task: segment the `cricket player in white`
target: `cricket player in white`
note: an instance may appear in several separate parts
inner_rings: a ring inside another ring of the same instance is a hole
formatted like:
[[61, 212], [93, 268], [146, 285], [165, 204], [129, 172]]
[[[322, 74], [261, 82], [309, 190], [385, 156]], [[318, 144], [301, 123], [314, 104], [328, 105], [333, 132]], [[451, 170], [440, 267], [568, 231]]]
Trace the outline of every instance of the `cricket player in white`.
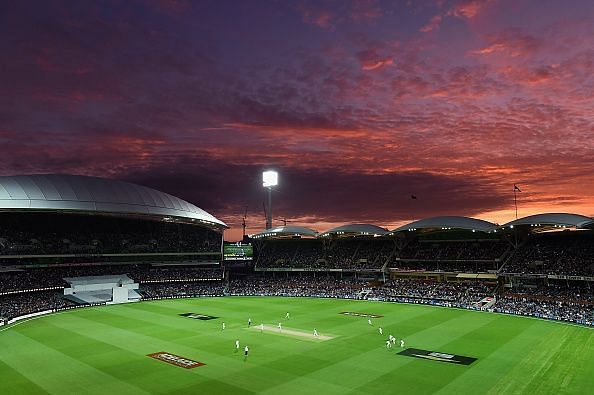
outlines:
[[290, 315], [288, 311], [285, 316], [285, 320], [286, 318], [287, 320], [290, 319]]
[[279, 331], [282, 331], [282, 325], [279, 321], [278, 325]]
[[248, 356], [249, 350], [248, 346], [246, 345], [244, 349], [244, 361], [246, 361]]
[[380, 326], [378, 329], [379, 330], [379, 334], [382, 335], [383, 335], [383, 330]]
[[235, 352], [237, 352], [239, 350], [240, 346], [240, 341], [237, 339], [235, 342]]
[[392, 347], [392, 344], [389, 339], [388, 341], [387, 339], [386, 344], [386, 348], [389, 349]]
[[390, 335], [389, 338], [389, 340], [393, 343], [391, 344], [395, 345], [396, 339], [394, 336]]
[[372, 323], [371, 319], [368, 319], [368, 324], [371, 325], [372, 325]]
[[400, 346], [401, 348], [404, 347], [405, 342], [404, 341], [402, 338], [400, 341]]
[[248, 327], [251, 327], [252, 323], [252, 322], [251, 318], [248, 318]]
[[222, 330], [225, 330], [226, 326], [225, 322], [223, 322], [222, 325]]
[[318, 337], [319, 336], [317, 331], [315, 327], [313, 330], [313, 335], [314, 337]]

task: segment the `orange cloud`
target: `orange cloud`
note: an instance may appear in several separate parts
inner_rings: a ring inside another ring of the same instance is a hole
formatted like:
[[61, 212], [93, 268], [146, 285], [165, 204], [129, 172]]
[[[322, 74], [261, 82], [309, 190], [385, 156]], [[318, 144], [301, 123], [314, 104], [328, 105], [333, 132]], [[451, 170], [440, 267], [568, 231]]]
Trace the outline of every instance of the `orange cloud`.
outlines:
[[515, 28], [511, 29], [507, 29], [501, 33], [490, 37], [488, 45], [482, 48], [469, 52], [474, 55], [492, 55], [501, 53], [511, 57], [515, 57], [530, 56], [534, 54], [542, 48], [543, 44], [542, 40], [528, 34], [523, 33], [520, 29]]
[[391, 65], [393, 64], [393, 59], [386, 59], [384, 60], [379, 60], [372, 63], [367, 63], [362, 65], [362, 69], [367, 71], [374, 70], [380, 68], [384, 66]]

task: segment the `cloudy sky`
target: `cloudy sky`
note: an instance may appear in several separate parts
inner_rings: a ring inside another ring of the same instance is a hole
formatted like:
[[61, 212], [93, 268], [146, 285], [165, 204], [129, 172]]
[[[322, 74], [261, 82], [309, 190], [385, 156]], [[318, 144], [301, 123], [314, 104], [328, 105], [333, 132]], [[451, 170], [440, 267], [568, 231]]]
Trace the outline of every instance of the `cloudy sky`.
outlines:
[[548, 211], [594, 215], [594, 1], [511, 0], [195, 1], [174, 0], [34, 1], [4, 1], [0, 15], [0, 174], [69, 173], [109, 177], [143, 184], [189, 200], [232, 225], [228, 240], [241, 234], [241, 219], [246, 206], [249, 233], [264, 228], [262, 169], [278, 169], [281, 183], [274, 195], [274, 217], [321, 230], [348, 222], [369, 222], [390, 228], [407, 221], [433, 215], [467, 215], [502, 223], [514, 218], [513, 184], [519, 184], [519, 216]]

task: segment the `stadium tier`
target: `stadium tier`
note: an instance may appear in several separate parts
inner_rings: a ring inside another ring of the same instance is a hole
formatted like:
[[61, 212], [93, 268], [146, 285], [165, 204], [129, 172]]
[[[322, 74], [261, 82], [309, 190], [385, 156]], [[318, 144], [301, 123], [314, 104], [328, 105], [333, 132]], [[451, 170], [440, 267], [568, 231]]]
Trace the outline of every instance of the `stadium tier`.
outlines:
[[176, 197], [148, 188], [124, 182], [91, 177], [60, 175], [33, 175], [29, 176], [0, 177], [0, 264], [18, 267], [36, 264], [71, 264], [99, 262], [205, 262], [218, 263], [221, 259], [222, 232], [226, 225], [221, 221], [197, 207]]

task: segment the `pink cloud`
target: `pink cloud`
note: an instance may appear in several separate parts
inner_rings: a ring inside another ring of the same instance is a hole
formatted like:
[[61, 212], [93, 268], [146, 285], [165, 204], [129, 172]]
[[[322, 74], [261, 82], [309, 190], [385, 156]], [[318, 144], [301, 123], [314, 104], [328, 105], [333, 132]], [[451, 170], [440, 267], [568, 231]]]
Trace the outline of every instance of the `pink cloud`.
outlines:
[[485, 55], [504, 54], [511, 57], [517, 57], [533, 55], [542, 48], [543, 44], [542, 40], [532, 35], [523, 33], [520, 29], [513, 28], [511, 29], [507, 29], [497, 35], [493, 35], [489, 37], [487, 46], [470, 52], [472, 55]]
[[367, 71], [375, 70], [383, 67], [388, 66], [393, 64], [393, 58], [390, 56], [384, 56], [380, 54], [377, 50], [373, 49], [370, 49], [361, 51], [357, 54], [357, 58], [361, 66], [361, 69]]
[[470, 20], [475, 18], [485, 11], [488, 7], [495, 3], [498, 0], [461, 0], [458, 4], [448, 11], [448, 15], [452, 15], [461, 18]]
[[442, 15], [437, 15], [433, 17], [432, 17], [430, 21], [419, 30], [422, 32], [427, 33], [433, 31], [439, 30], [442, 19]]

